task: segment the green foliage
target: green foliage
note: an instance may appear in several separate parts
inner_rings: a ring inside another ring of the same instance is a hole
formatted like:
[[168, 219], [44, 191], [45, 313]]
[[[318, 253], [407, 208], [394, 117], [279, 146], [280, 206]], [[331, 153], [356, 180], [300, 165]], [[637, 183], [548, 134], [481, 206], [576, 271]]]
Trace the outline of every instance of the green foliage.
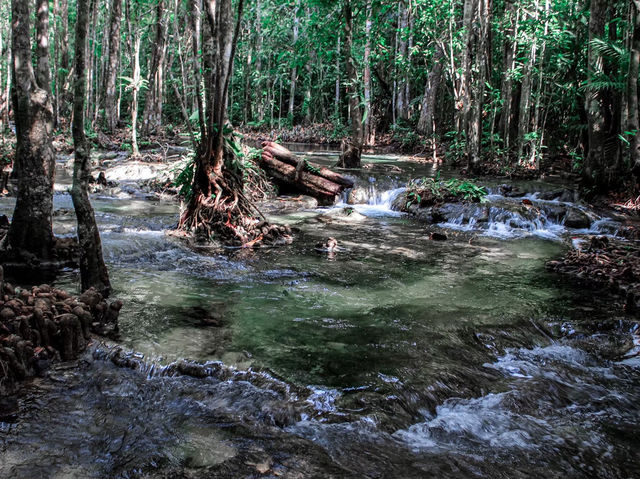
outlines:
[[411, 151], [416, 149], [419, 145], [423, 144], [423, 139], [417, 132], [414, 125], [408, 122], [401, 121], [396, 125], [391, 127], [392, 141], [397, 144], [402, 151]]
[[406, 202], [407, 208], [414, 204], [422, 206], [428, 206], [439, 203], [460, 201], [483, 202], [487, 194], [487, 190], [483, 187], [471, 181], [454, 178], [445, 181], [440, 179], [439, 175], [435, 178], [425, 177], [411, 180], [407, 185]]
[[180, 188], [179, 193], [186, 201], [190, 201], [193, 194], [193, 182], [195, 171], [195, 162], [193, 154], [188, 156], [186, 163], [180, 167], [176, 167], [172, 172], [175, 176], [175, 179], [173, 183], [175, 187]]

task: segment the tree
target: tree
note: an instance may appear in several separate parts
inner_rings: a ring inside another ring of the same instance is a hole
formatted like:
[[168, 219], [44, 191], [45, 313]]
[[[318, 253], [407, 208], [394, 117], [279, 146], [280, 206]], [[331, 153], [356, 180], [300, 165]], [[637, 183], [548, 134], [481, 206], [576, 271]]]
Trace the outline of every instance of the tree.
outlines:
[[107, 63], [103, 91], [103, 96], [105, 127], [108, 132], [112, 133], [116, 128], [119, 119], [116, 102], [116, 86], [120, 56], [120, 46], [121, 42], [120, 35], [120, 31], [122, 16], [122, 0], [112, 0], [109, 26]]
[[351, 138], [343, 148], [338, 165], [345, 168], [359, 168], [361, 165], [361, 157], [363, 141], [363, 119], [358, 88], [358, 82], [357, 73], [353, 56], [353, 13], [351, 0], [344, 0], [342, 10], [344, 21], [344, 32], [345, 36], [344, 47], [344, 57], [346, 60], [347, 82], [347, 89], [349, 102]]
[[[231, 131], [227, 124], [227, 109], [229, 89], [244, 0], [239, 0], [237, 18], [234, 28], [232, 0], [205, 0], [204, 5], [207, 22], [203, 26], [202, 68], [206, 90], [206, 124], [201, 125], [203, 133], [195, 161], [191, 198], [181, 217], [178, 228], [189, 231], [204, 232], [209, 239], [216, 234], [220, 239], [242, 245], [253, 244], [260, 240], [261, 231], [255, 228], [258, 223], [252, 217], [254, 212], [251, 204], [243, 194], [243, 178], [236, 162], [237, 158], [232, 146]], [[200, 109], [199, 117], [204, 119], [205, 113]]]
[[89, 0], [77, 0], [76, 34], [74, 76], [74, 109], [73, 134], [75, 154], [71, 193], [78, 224], [77, 231], [81, 257], [80, 262], [81, 285], [83, 292], [93, 286], [106, 297], [109, 293], [111, 288], [107, 269], [103, 259], [100, 235], [88, 194], [88, 187], [90, 175], [90, 145], [85, 133], [86, 64], [85, 55], [86, 41], [89, 19]]
[[166, 56], [166, 31], [165, 4], [164, 0], [158, 0], [156, 7], [156, 15], [155, 38], [152, 43], [153, 50], [148, 78], [148, 92], [143, 116], [142, 131], [142, 136], [147, 136], [151, 133], [156, 133], [162, 122], [163, 89], [164, 71]]
[[632, 4], [631, 51], [628, 78], [627, 80], [628, 112], [628, 118], [627, 127], [628, 131], [633, 132], [633, 138], [631, 146], [631, 162], [633, 171], [636, 176], [640, 178], [640, 114], [638, 84], [640, 69], [640, 0], [633, 0]]
[[55, 159], [51, 138], [54, 118], [50, 89], [48, 32], [49, 26], [49, 5], [47, 0], [36, 0], [37, 22], [36, 72], [33, 68], [30, 33], [30, 1], [12, 0], [12, 37], [13, 99], [17, 141], [16, 155], [14, 164], [15, 174], [18, 180], [18, 190], [16, 204], [5, 247], [19, 254], [23, 250], [36, 259], [47, 260], [53, 258], [54, 238], [52, 229], [53, 186]]
[[583, 179], [586, 185], [601, 190], [606, 189], [608, 185], [613, 179], [612, 169], [613, 163], [613, 157], [612, 150], [615, 146], [616, 139], [612, 134], [612, 93], [609, 88], [605, 89], [599, 88], [598, 83], [605, 75], [605, 64], [602, 51], [598, 46], [600, 41], [605, 38], [607, 4], [607, 0], [591, 0], [589, 25], [588, 76], [586, 87], [586, 107], [588, 122], [588, 152], [583, 173]]

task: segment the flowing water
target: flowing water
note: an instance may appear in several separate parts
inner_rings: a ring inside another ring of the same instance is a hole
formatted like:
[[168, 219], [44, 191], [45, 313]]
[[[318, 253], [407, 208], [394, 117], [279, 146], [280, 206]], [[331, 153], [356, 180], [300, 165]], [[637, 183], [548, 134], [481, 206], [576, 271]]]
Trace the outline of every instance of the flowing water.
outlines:
[[[545, 271], [545, 261], [560, 256], [571, 241], [590, 231], [614, 235], [619, 224], [577, 205], [541, 200], [529, 194], [536, 213], [522, 209], [522, 200], [492, 195], [488, 204], [448, 211], [446, 224], [434, 228], [389, 210], [407, 177], [421, 168], [390, 155], [365, 158], [375, 165], [402, 165], [402, 172], [380, 169], [354, 175], [367, 193], [364, 203], [278, 214], [271, 219], [300, 228], [293, 246], [249, 252], [195, 252], [163, 233], [177, 222], [178, 205], [139, 198], [96, 198], [94, 203], [116, 296], [126, 303], [120, 318], [122, 339], [118, 344], [94, 344], [78, 362], [56, 366], [46, 377], [34, 380], [17, 394], [21, 411], [15, 423], [0, 423], [0, 478], [169, 477], [595, 477], [616, 478], [639, 477], [640, 370], [637, 326], [597, 294]], [[57, 234], [74, 234], [71, 199], [60, 188], [55, 200]], [[594, 218], [590, 227], [578, 231], [564, 225], [567, 207], [579, 208]], [[77, 272], [67, 271], [57, 281], [70, 290], [78, 287]], [[338, 239], [340, 249], [327, 254], [316, 246], [330, 237]], [[327, 163], [336, 158], [332, 152], [318, 152], [312, 159]], [[430, 231], [446, 231], [447, 242], [429, 241]], [[540, 182], [521, 186], [533, 192], [553, 188]], [[11, 213], [11, 201], [2, 200], [0, 212]]]

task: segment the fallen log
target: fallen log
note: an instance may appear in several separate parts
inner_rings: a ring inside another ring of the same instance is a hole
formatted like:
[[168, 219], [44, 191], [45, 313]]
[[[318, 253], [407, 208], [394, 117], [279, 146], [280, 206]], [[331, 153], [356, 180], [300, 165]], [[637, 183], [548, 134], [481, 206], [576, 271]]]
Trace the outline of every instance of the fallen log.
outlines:
[[303, 159], [298, 158], [295, 154], [282, 146], [272, 142], [264, 142], [260, 165], [269, 175], [277, 181], [318, 199], [320, 205], [330, 205], [334, 203], [337, 196], [341, 194], [345, 189], [353, 187], [354, 184], [352, 180], [330, 170], [310, 163]]

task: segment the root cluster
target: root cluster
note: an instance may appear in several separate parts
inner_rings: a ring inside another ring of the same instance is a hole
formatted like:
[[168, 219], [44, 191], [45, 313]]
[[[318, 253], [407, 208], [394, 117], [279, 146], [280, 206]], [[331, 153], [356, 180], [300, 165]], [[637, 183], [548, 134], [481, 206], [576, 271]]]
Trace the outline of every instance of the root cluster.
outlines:
[[90, 289], [78, 297], [74, 297], [65, 291], [45, 285], [34, 287], [29, 290], [17, 288], [0, 280], [0, 394], [5, 393], [13, 388], [16, 382], [44, 372], [53, 361], [74, 359], [83, 351], [90, 340], [91, 334], [114, 335], [118, 332], [117, 320], [123, 302], [117, 301], [108, 304], [96, 290]]

